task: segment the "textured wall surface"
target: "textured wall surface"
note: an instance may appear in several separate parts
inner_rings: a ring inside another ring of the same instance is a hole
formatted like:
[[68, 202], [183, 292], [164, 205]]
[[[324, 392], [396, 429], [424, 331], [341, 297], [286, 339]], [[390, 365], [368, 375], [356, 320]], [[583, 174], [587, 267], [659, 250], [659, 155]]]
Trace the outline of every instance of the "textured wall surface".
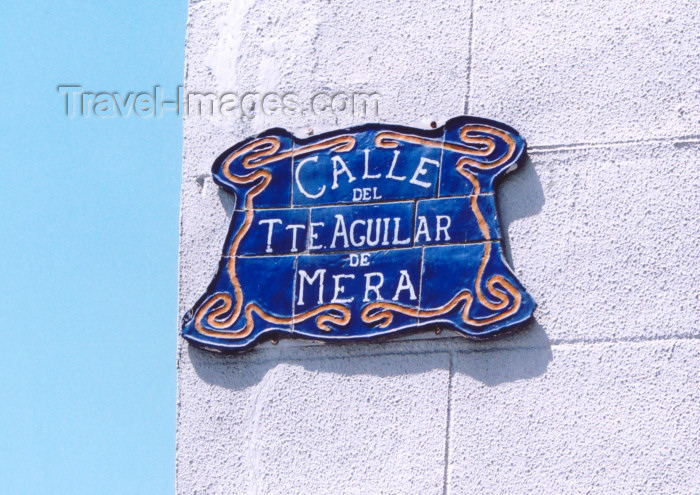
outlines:
[[504, 181], [497, 198], [514, 271], [539, 304], [533, 321], [516, 334], [492, 342], [473, 343], [451, 332], [425, 333], [376, 344], [324, 345], [306, 341], [267, 343], [244, 355], [223, 357], [191, 348], [180, 338], [178, 353], [177, 485], [179, 494], [358, 494], [700, 493], [700, 55], [700, 13], [694, 0], [549, 1], [521, 0], [374, 1], [356, 0], [191, 0], [187, 37], [186, 90], [206, 92], [296, 92], [303, 100], [320, 91], [375, 92], [381, 94], [379, 119], [348, 115], [296, 115], [185, 119], [181, 225], [179, 317], [193, 305], [214, 275], [233, 203], [211, 180], [209, 169], [215, 157], [242, 138], [277, 125], [303, 136], [368, 120], [425, 127], [465, 113], [506, 122], [520, 131], [529, 142], [529, 162]]

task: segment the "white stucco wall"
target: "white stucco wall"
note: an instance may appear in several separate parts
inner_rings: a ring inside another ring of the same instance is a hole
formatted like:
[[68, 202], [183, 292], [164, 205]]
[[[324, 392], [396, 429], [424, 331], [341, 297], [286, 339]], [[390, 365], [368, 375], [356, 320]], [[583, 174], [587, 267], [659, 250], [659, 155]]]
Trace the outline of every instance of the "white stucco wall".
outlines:
[[[194, 349], [180, 338], [178, 356], [177, 485], [179, 494], [358, 494], [700, 493], [700, 88], [700, 11], [695, 0], [549, 1], [521, 0], [430, 1], [352, 0], [191, 0], [187, 36], [186, 87], [188, 91], [293, 91], [303, 96], [319, 91], [364, 91], [381, 93], [380, 121], [424, 127], [464, 113], [502, 121], [518, 129], [528, 141], [530, 161], [506, 180], [498, 192], [502, 228], [507, 236], [514, 271], [538, 303], [534, 321], [516, 335], [476, 344], [447, 331], [374, 344], [322, 345], [304, 341], [267, 343], [246, 354], [225, 357]], [[211, 180], [209, 169], [215, 157], [239, 140], [272, 126], [286, 127], [302, 136], [367, 120], [348, 116], [288, 116], [269, 118], [259, 114], [254, 119], [190, 118], [185, 120], [182, 196], [179, 317], [193, 305], [214, 275], [230, 216], [231, 201]]]

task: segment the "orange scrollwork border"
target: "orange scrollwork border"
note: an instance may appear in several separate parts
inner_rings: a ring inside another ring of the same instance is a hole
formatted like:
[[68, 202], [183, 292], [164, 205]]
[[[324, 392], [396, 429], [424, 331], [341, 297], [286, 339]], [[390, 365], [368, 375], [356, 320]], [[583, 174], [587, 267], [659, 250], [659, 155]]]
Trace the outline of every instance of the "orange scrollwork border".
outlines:
[[[230, 170], [231, 164], [243, 155], [242, 166], [249, 170], [282, 160], [324, 150], [339, 152], [351, 151], [355, 146], [355, 137], [342, 135], [300, 148], [279, 152], [280, 140], [275, 137], [261, 138], [246, 145], [230, 155], [222, 164], [223, 175], [234, 184], [248, 184], [259, 181], [246, 196], [244, 224], [235, 236], [229, 248], [226, 269], [234, 288], [235, 302], [229, 293], [219, 292], [211, 295], [198, 309], [195, 316], [195, 326], [200, 333], [208, 336], [229, 339], [240, 339], [249, 336], [254, 328], [253, 313], [273, 324], [288, 325], [318, 316], [315, 323], [320, 330], [330, 332], [329, 323], [342, 326], [350, 322], [351, 315], [349, 308], [339, 304], [327, 304], [293, 317], [277, 317], [266, 312], [255, 303], [250, 303], [245, 306], [246, 326], [237, 332], [226, 331], [239, 317], [243, 308], [243, 292], [236, 274], [236, 253], [253, 220], [254, 212], [253, 200], [269, 185], [272, 176], [268, 170], [259, 169], [243, 176], [234, 175]], [[402, 142], [443, 149], [473, 156], [486, 157], [495, 150], [495, 136], [504, 140], [509, 148], [502, 157], [492, 162], [482, 163], [465, 156], [458, 160], [456, 168], [473, 186], [474, 192], [470, 199], [470, 205], [485, 241], [484, 251], [475, 282], [476, 298], [487, 308], [500, 312], [490, 317], [478, 319], [470, 318], [468, 314], [475, 296], [466, 289], [457, 294], [446, 304], [433, 310], [423, 310], [386, 302], [371, 303], [362, 308], [361, 317], [364, 323], [378, 323], [383, 329], [392, 322], [394, 312], [416, 317], [431, 318], [446, 314], [463, 301], [462, 320], [469, 325], [482, 326], [502, 320], [518, 311], [521, 300], [521, 293], [501, 275], [494, 275], [486, 283], [487, 294], [482, 290], [483, 274], [491, 253], [491, 237], [489, 229], [477, 202], [480, 188], [477, 178], [464, 167], [469, 166], [484, 170], [495, 168], [511, 159], [516, 148], [514, 139], [507, 133], [487, 125], [466, 125], [460, 129], [459, 136], [466, 146], [390, 131], [380, 132], [375, 138], [375, 145], [381, 148], [395, 148]], [[488, 134], [484, 137], [471, 136], [473, 132]], [[204, 327], [204, 320], [210, 328]], [[497, 301], [490, 300], [487, 295]]]
[[[500, 321], [517, 312], [520, 306], [522, 295], [513, 285], [500, 275], [494, 275], [486, 283], [488, 295], [499, 300], [495, 302], [488, 299], [482, 290], [483, 273], [491, 252], [491, 242], [485, 242], [484, 247], [484, 252], [475, 282], [475, 289], [479, 302], [490, 309], [501, 311], [489, 317], [476, 319], [469, 316], [469, 311], [474, 298], [471, 292], [466, 289], [454, 296], [452, 300], [439, 308], [428, 310], [416, 309], [393, 303], [383, 302], [370, 303], [363, 308], [361, 314], [362, 321], [366, 323], [379, 323], [379, 327], [386, 328], [393, 320], [393, 312], [420, 318], [434, 318], [445, 314], [451, 311], [463, 301], [464, 305], [461, 315], [464, 322], [473, 326], [482, 326]], [[513, 298], [513, 302], [509, 305], [509, 295]]]
[[[404, 142], [451, 151], [467, 155], [483, 157], [489, 156], [495, 149], [496, 145], [492, 135], [501, 138], [509, 148], [502, 157], [494, 161], [484, 163], [473, 160], [466, 156], [459, 159], [456, 167], [460, 169], [467, 165], [478, 169], [487, 170], [500, 166], [511, 159], [516, 150], [515, 141], [511, 135], [503, 131], [487, 125], [464, 125], [459, 132], [460, 138], [467, 146], [441, 141], [433, 140], [391, 131], [380, 132], [375, 138], [375, 145], [381, 148], [396, 148], [399, 142]], [[487, 134], [487, 137], [478, 137], [470, 135], [470, 133], [478, 133]]]
[[[483, 274], [491, 253], [491, 234], [478, 204], [478, 197], [481, 192], [479, 182], [475, 175], [464, 167], [469, 166], [484, 170], [492, 169], [509, 161], [513, 156], [516, 150], [515, 140], [507, 133], [487, 125], [466, 125], [459, 130], [459, 137], [467, 146], [441, 141], [437, 141], [390, 131], [379, 133], [374, 140], [377, 147], [390, 148], [398, 147], [398, 142], [406, 142], [476, 156], [484, 157], [489, 155], [497, 148], [493, 136], [503, 139], [509, 148], [501, 158], [494, 161], [484, 163], [473, 160], [466, 156], [459, 159], [456, 165], [457, 171], [472, 184], [474, 191], [470, 198], [470, 205], [480, 230], [486, 241], [482, 258], [475, 282], [475, 290], [478, 301], [489, 309], [500, 312], [486, 318], [474, 319], [468, 315], [474, 299], [472, 293], [466, 289], [454, 296], [451, 301], [439, 308], [428, 310], [416, 309], [393, 303], [383, 302], [374, 302], [363, 307], [361, 314], [362, 321], [366, 323], [378, 323], [383, 329], [393, 321], [393, 312], [404, 314], [411, 317], [432, 318], [447, 314], [463, 301], [462, 319], [465, 323], [474, 326], [483, 326], [500, 321], [517, 312], [521, 303], [522, 295], [513, 285], [500, 275], [493, 275], [485, 284], [489, 296], [499, 301], [495, 303], [488, 299], [482, 288]], [[480, 137], [473, 136], [469, 133], [482, 133], [488, 136]], [[508, 303], [512, 297], [512, 304]]]
[[[302, 321], [320, 315], [316, 320], [317, 327], [324, 331], [330, 331], [329, 323], [344, 325], [350, 321], [350, 309], [338, 304], [328, 304], [292, 317], [279, 317], [269, 314], [253, 302], [245, 307], [246, 323], [244, 328], [236, 332], [226, 331], [240, 316], [243, 303], [243, 292], [236, 274], [236, 254], [242, 240], [250, 228], [254, 214], [253, 200], [270, 184], [272, 176], [268, 170], [259, 169], [245, 176], [234, 175], [230, 170], [231, 164], [240, 157], [246, 155], [241, 162], [245, 169], [254, 169], [278, 161], [293, 157], [302, 156], [316, 151], [328, 149], [335, 152], [351, 151], [355, 145], [354, 137], [345, 135], [328, 139], [312, 145], [279, 153], [280, 143], [279, 139], [274, 137], [261, 138], [243, 147], [230, 155], [222, 164], [222, 172], [227, 179], [236, 184], [249, 184], [261, 179], [245, 197], [245, 222], [234, 238], [229, 249], [226, 269], [234, 289], [235, 304], [230, 294], [223, 292], [215, 293], [202, 304], [195, 315], [195, 326], [200, 333], [213, 337], [231, 339], [238, 339], [246, 337], [252, 333], [254, 327], [253, 312], [272, 324], [290, 325], [294, 321]], [[202, 322], [204, 319], [210, 328], [205, 327]]]

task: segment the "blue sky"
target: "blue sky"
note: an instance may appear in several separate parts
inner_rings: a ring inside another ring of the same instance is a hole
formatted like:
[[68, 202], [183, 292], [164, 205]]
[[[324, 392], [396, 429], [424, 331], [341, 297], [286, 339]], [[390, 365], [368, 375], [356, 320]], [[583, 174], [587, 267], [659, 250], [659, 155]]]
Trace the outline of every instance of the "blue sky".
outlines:
[[0, 494], [162, 494], [174, 492], [175, 373], [178, 209], [182, 142], [181, 120], [172, 113], [159, 118], [67, 118], [58, 84], [81, 84], [87, 91], [149, 91], [157, 84], [172, 95], [183, 78], [186, 1], [29, 1], [4, 3], [0, 34], [2, 78], [0, 153], [0, 271], [2, 334], [0, 355]]

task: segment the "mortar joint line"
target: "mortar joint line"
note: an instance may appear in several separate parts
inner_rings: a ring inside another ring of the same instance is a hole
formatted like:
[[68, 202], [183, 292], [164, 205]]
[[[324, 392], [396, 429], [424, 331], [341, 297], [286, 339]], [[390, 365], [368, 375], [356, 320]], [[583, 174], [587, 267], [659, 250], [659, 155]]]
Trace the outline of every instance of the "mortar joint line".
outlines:
[[445, 435], [445, 442], [443, 464], [443, 486], [442, 495], [447, 495], [449, 488], [449, 455], [450, 441], [451, 419], [451, 409], [454, 367], [454, 354], [453, 350], [449, 350], [449, 357], [448, 380], [447, 401]]
[[700, 135], [689, 135], [685, 136], [652, 138], [648, 139], [629, 140], [600, 142], [599, 143], [589, 142], [565, 144], [541, 145], [536, 145], [528, 148], [528, 153], [532, 153], [536, 154], [550, 152], [566, 151], [579, 149], [596, 148], [602, 148], [616, 146], [621, 146], [633, 144], [660, 144], [664, 143], [685, 144], [693, 144], [700, 143]]
[[469, 116], [469, 111], [472, 89], [473, 54], [473, 45], [474, 33], [473, 35], [474, 26], [475, 4], [476, 0], [470, 0], [470, 19], [468, 47], [468, 63], [467, 86], [464, 107], [464, 114]]
[[[274, 362], [297, 362], [309, 359], [318, 360], [330, 360], [354, 358], [368, 358], [384, 356], [410, 356], [418, 354], [426, 355], [443, 353], [447, 350], [441, 346], [430, 349], [387, 349], [368, 352], [348, 350], [348, 353], [328, 355], [311, 355], [295, 356], [294, 351], [300, 351], [309, 352], [313, 349], [323, 350], [323, 346], [307, 345], [303, 346], [293, 346], [283, 349], [257, 349], [258, 355], [245, 363], [248, 364], [268, 364]], [[614, 339], [576, 339], [568, 340], [554, 339], [544, 343], [532, 345], [497, 345], [480, 348], [451, 349], [447, 351], [451, 355], [457, 353], [477, 353], [540, 350], [551, 347], [603, 345], [627, 343], [644, 344], [659, 342], [700, 340], [700, 334], [682, 334], [669, 336], [620, 338]], [[455, 342], [464, 341], [464, 337], [457, 336], [438, 339], [419, 339], [402, 342], [424, 344], [428, 342], [437, 343], [441, 341], [450, 346]], [[212, 361], [209, 365], [218, 366], [230, 366], [235, 363], [234, 358], [227, 356], [219, 356], [224, 359]]]

